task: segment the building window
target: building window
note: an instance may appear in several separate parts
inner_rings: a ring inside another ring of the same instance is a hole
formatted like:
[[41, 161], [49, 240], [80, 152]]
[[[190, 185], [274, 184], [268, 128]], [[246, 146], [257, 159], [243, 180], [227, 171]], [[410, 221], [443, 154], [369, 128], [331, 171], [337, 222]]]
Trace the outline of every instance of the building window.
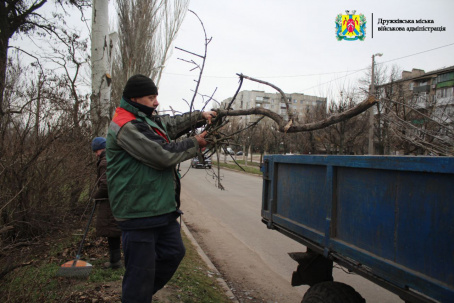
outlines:
[[258, 101], [263, 101], [263, 97], [261, 96], [257, 96], [255, 100]]
[[437, 78], [437, 83], [443, 82], [451, 80], [454, 80], [454, 72], [450, 72], [452, 73], [448, 73], [440, 75]]
[[441, 88], [437, 89], [436, 93], [437, 99], [442, 98], [454, 97], [453, 96], [453, 87], [444, 87], [446, 88]]

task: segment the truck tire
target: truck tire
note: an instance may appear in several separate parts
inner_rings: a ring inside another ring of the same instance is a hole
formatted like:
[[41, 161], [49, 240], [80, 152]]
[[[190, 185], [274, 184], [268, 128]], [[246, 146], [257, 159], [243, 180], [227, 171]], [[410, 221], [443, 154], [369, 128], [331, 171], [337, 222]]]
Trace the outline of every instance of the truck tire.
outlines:
[[366, 302], [364, 298], [350, 286], [343, 283], [337, 282], [322, 282], [314, 285], [306, 292], [303, 298], [302, 303], [346, 303], [344, 302], [353, 303], [364, 303]]

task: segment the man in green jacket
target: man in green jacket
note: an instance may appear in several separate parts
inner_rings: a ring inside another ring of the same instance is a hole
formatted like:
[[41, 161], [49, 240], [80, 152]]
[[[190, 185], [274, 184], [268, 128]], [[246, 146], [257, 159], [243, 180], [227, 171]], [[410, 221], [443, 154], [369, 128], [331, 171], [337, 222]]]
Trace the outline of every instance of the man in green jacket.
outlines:
[[172, 141], [193, 129], [211, 122], [211, 118], [215, 116], [215, 112], [195, 112], [174, 116], [153, 114], [159, 103], [157, 99], [158, 92], [157, 88], [151, 79], [142, 75], [134, 75], [127, 81], [120, 104], [116, 110], [108, 131], [107, 140], [107, 177], [109, 197], [113, 214], [122, 230], [122, 239], [126, 270], [122, 287], [122, 302], [152, 302], [152, 296], [168, 282], [178, 267], [185, 253], [177, 219], [181, 214], [180, 207], [180, 180], [175, 168], [178, 163], [195, 157], [199, 149], [207, 145], [204, 133], [176, 142]]

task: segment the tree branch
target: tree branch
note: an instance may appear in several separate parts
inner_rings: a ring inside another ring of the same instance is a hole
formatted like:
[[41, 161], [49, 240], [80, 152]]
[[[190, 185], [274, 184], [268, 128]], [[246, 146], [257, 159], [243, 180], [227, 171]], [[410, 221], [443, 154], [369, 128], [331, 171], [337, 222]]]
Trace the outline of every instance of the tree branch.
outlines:
[[[321, 129], [346, 120], [358, 115], [377, 103], [376, 97], [370, 96], [369, 98], [360, 103], [356, 106], [344, 112], [331, 116], [326, 119], [320, 121], [304, 124], [291, 125], [287, 131], [289, 133], [311, 131]], [[285, 128], [289, 123], [280, 116], [280, 115], [270, 110], [260, 107], [253, 108], [242, 110], [218, 110], [218, 117], [229, 116], [257, 115], [261, 115], [269, 117], [279, 125], [278, 130], [281, 132], [285, 132]]]
[[[48, 0], [42, 0], [32, 4], [29, 8], [22, 12], [18, 15], [16, 15], [10, 23], [10, 31], [12, 32], [16, 32], [19, 28], [21, 26], [26, 23], [29, 23], [27, 19], [34, 11], [42, 7], [47, 1]], [[12, 4], [14, 5], [10, 6], [12, 9], [16, 8], [16, 4]]]
[[257, 79], [241, 74], [236, 74], [239, 76], [242, 78], [243, 78], [256, 82], [267, 85], [273, 88], [279, 92], [280, 93], [282, 102], [286, 105], [287, 112], [289, 116], [289, 120], [292, 120], [292, 117], [293, 115], [290, 110], [289, 105], [287, 101], [287, 98], [284, 92], [278, 87], [271, 83], [261, 80]]

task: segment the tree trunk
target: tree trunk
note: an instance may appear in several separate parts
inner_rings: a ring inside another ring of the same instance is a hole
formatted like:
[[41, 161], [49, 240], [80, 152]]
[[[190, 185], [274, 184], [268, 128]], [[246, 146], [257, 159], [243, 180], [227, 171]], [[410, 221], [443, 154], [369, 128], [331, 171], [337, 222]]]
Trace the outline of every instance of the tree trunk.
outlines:
[[247, 153], [248, 155], [246, 148], [246, 144], [243, 144], [243, 155], [244, 165], [247, 166], [248, 164], [247, 157]]
[[0, 12], [0, 73], [0, 128], [2, 130], [5, 119], [6, 106], [4, 98], [4, 93], [6, 82], [7, 57], [7, 53], [9, 42], [10, 35], [8, 28], [8, 20], [3, 2]]
[[5, 42], [2, 34], [0, 34], [0, 130], [3, 130], [6, 118], [6, 114], [7, 108], [6, 103], [4, 98], [4, 94], [6, 81], [7, 55], [7, 48], [8, 40], [7, 38]]
[[251, 145], [249, 145], [248, 152], [250, 155], [250, 160], [252, 166], [253, 158]]
[[108, 125], [111, 118], [110, 91], [111, 58], [112, 54], [113, 42], [109, 36], [108, 1], [109, 0], [93, 0], [92, 5], [92, 26], [91, 49], [92, 75], [92, 90], [90, 112], [94, 135], [99, 136], [106, 136]]
[[39, 139], [40, 121], [41, 97], [42, 85], [41, 78], [41, 74], [40, 76], [37, 85], [37, 90], [38, 88], [37, 95], [36, 106], [35, 113], [35, 117], [34, 136], [37, 144]]

